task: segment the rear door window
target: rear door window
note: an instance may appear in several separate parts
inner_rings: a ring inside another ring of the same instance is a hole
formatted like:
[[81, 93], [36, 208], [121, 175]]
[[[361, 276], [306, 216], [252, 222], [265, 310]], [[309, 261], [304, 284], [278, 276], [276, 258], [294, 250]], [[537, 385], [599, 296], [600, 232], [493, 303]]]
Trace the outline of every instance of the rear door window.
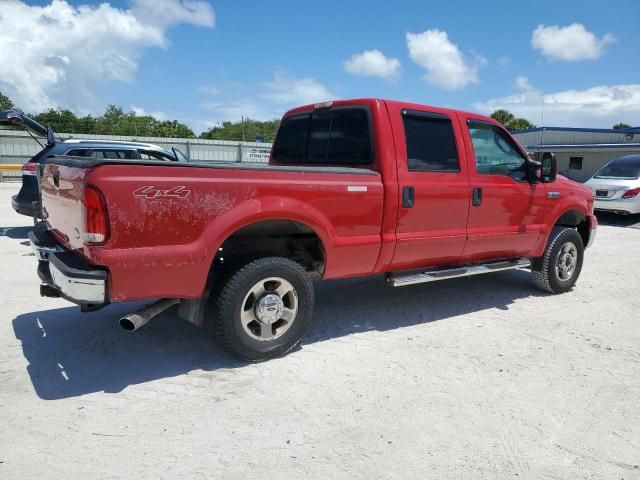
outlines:
[[167, 154], [162, 152], [152, 151], [139, 151], [140, 158], [144, 160], [152, 160], [173, 161], [174, 158]]
[[107, 149], [94, 149], [92, 152], [92, 157], [99, 159], [139, 159], [140, 157], [139, 153], [135, 150], [129, 150]]
[[86, 149], [72, 149], [67, 152], [66, 155], [71, 156], [85, 157], [88, 156], [88, 150]]
[[350, 107], [322, 110], [317, 110], [310, 114], [295, 115], [285, 119], [280, 127], [273, 151], [273, 159], [277, 164], [320, 165], [369, 165], [372, 161], [372, 146], [369, 114], [367, 109], [360, 107]]
[[407, 165], [409, 171], [420, 172], [459, 172], [460, 170], [453, 128], [450, 118], [446, 115], [425, 113], [421, 112], [405, 111], [403, 117], [407, 154]]

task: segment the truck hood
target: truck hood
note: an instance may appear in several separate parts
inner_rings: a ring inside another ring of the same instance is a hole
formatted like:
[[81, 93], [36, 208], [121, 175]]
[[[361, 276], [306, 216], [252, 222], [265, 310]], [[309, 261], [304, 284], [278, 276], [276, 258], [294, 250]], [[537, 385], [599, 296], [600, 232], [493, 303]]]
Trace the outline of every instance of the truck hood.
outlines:
[[38, 122], [14, 110], [10, 110], [6, 111], [0, 112], [0, 126], [5, 128], [18, 129], [23, 129], [35, 135], [46, 138], [48, 144], [53, 144], [55, 141], [55, 135], [50, 127], [45, 127]]

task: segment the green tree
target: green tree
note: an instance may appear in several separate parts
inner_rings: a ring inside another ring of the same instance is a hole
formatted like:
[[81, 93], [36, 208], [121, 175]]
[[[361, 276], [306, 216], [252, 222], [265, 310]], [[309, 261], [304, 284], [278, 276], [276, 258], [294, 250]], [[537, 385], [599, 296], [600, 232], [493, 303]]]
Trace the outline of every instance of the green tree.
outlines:
[[511, 131], [516, 130], [522, 130], [526, 129], [535, 128], [535, 125], [530, 122], [526, 119], [522, 118], [515, 118], [510, 124], [507, 128]]
[[516, 118], [512, 113], [507, 110], [503, 109], [499, 109], [495, 111], [489, 116], [501, 123], [506, 127]]
[[[186, 125], [175, 120], [165, 120], [161, 121], [149, 115], [138, 115], [134, 112], [126, 112], [120, 107], [112, 104], [107, 107], [101, 116], [95, 117], [90, 114], [79, 118], [73, 111], [59, 107], [51, 108], [39, 113], [27, 114], [32, 118], [45, 126], [50, 125], [54, 131], [60, 133], [117, 135], [142, 137], [149, 136], [195, 138], [194, 132]], [[10, 99], [0, 92], [0, 111], [17, 108]]]
[[156, 122], [152, 131], [151, 136], [186, 138], [195, 138], [194, 132], [187, 126], [175, 120], [171, 121], [167, 120], [167, 121]]
[[50, 125], [53, 130], [57, 132], [82, 133], [84, 132], [79, 132], [79, 122], [77, 116], [69, 110], [59, 108], [55, 109], [51, 108], [41, 113], [27, 115], [35, 120], [45, 126]]
[[249, 141], [254, 141], [259, 136], [263, 136], [266, 142], [273, 142], [277, 128], [279, 123], [278, 119], [263, 121], [248, 119], [244, 119], [239, 122], [234, 122], [226, 121], [201, 134], [199, 138], [210, 139], [240, 141], [244, 140]]
[[526, 119], [522, 118], [516, 118], [512, 113], [507, 110], [503, 109], [498, 109], [491, 114], [491, 117], [504, 125], [507, 129], [511, 131], [531, 128], [535, 128], [535, 125]]
[[624, 129], [631, 128], [631, 125], [621, 122], [614, 125], [613, 124], [613, 129]]
[[11, 110], [9, 109], [14, 109], [15, 107], [12, 101], [6, 96], [1, 92], [0, 93], [0, 111]]

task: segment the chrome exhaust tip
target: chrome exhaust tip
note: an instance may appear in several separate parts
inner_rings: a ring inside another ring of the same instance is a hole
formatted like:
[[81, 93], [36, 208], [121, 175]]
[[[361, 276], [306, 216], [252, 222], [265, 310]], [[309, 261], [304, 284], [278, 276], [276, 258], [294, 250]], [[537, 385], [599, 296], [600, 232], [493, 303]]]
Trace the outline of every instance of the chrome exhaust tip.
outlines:
[[169, 308], [179, 303], [179, 299], [163, 299], [154, 303], [132, 313], [126, 315], [119, 320], [120, 326], [127, 331], [134, 331], [139, 329], [155, 317]]

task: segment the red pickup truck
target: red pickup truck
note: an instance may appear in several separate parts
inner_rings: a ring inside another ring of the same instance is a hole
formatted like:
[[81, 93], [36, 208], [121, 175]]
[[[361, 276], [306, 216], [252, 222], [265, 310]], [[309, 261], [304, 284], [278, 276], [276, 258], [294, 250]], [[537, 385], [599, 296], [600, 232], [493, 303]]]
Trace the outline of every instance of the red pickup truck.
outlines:
[[38, 257], [43, 296], [62, 296], [89, 311], [112, 302], [146, 299], [163, 299], [120, 320], [123, 327], [133, 331], [168, 306], [179, 303], [179, 315], [197, 325], [210, 325], [223, 346], [243, 359], [258, 360], [284, 355], [298, 343], [311, 320], [314, 301], [312, 278], [334, 279], [383, 273], [393, 287], [516, 268], [531, 268], [534, 285], [556, 294], [572, 289], [581, 271], [584, 249], [593, 242], [597, 223], [593, 213], [593, 195], [588, 188], [557, 175], [555, 157], [548, 155], [536, 162], [495, 120], [477, 114], [410, 103], [375, 99], [357, 99], [304, 106], [285, 113], [272, 149], [270, 165], [174, 163], [61, 157], [50, 159], [41, 177], [44, 222], [29, 235]]

